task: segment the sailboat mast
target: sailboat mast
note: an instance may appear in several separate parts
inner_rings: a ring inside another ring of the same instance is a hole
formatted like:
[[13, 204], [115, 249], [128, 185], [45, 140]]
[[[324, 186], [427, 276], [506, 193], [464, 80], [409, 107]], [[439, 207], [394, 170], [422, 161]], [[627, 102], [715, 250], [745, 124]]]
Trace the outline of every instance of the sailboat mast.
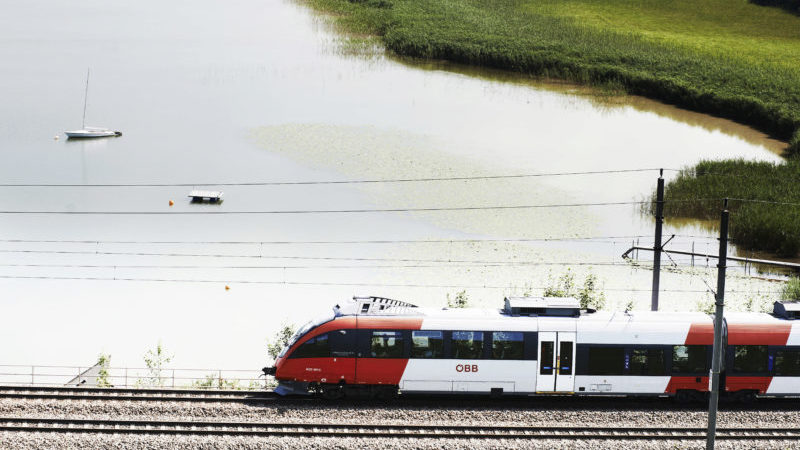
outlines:
[[87, 68], [87, 75], [85, 91], [85, 97], [83, 113], [82, 125], [82, 129], [85, 129], [85, 119], [86, 109], [88, 100], [88, 96], [89, 74], [90, 70], [91, 69]]

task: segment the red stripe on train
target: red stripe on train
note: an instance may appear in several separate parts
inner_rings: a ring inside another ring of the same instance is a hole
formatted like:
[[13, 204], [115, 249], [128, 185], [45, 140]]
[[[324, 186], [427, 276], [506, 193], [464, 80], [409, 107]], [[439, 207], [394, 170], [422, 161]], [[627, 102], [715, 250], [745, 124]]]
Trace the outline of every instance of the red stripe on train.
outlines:
[[674, 394], [679, 390], [685, 390], [708, 391], [709, 377], [705, 376], [695, 377], [697, 376], [672, 376], [666, 388], [665, 393]]
[[772, 381], [772, 377], [752, 377], [727, 376], [725, 384], [725, 390], [729, 392], [734, 392], [742, 390], [756, 390], [761, 394], [766, 393]]
[[713, 345], [714, 333], [714, 327], [712, 323], [700, 324], [695, 323], [691, 325], [685, 341], [685, 345]]
[[[773, 324], [728, 324], [728, 331], [727, 345], [766, 345], [785, 346], [790, 336], [792, 325], [780, 323]], [[726, 376], [725, 390], [731, 392], [743, 390], [756, 390], [761, 394], [766, 393], [773, 377], [748, 377]], [[689, 389], [701, 391], [708, 391], [708, 377], [671, 377], [666, 389], [667, 393], [674, 393], [681, 389]], [[685, 340], [685, 345], [713, 345], [713, 339], [714, 329], [713, 324], [692, 324]]]
[[789, 324], [780, 323], [778, 324], [728, 324], [728, 345], [765, 345], [786, 346], [793, 325]]
[[[791, 333], [792, 325], [779, 323], [780, 324], [728, 324], [728, 345], [770, 345], [785, 346]], [[698, 324], [696, 323], [691, 325], [685, 341], [685, 345], [713, 345], [714, 328], [712, 324]]]

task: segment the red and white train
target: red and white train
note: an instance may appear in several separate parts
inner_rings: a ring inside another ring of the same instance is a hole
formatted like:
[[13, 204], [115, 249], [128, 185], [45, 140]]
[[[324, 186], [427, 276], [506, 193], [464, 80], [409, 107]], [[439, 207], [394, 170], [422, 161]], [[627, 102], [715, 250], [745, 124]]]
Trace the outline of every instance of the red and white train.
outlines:
[[[460, 393], [506, 395], [563, 394], [586, 395], [667, 395], [686, 400], [703, 397], [708, 391], [714, 328], [712, 316], [701, 313], [638, 312], [606, 313], [580, 309], [577, 300], [557, 298], [507, 298], [503, 309], [425, 309], [399, 301], [376, 297], [357, 297], [343, 306], [336, 305], [331, 314], [302, 326], [279, 356], [274, 367], [264, 369], [280, 382], [276, 392], [283, 395], [317, 393], [332, 399], [355, 394], [393, 396], [399, 393]], [[727, 313], [722, 337], [726, 343], [721, 388], [730, 395], [747, 401], [758, 395], [779, 396], [800, 394], [800, 320], [800, 303], [776, 301], [774, 313]]]

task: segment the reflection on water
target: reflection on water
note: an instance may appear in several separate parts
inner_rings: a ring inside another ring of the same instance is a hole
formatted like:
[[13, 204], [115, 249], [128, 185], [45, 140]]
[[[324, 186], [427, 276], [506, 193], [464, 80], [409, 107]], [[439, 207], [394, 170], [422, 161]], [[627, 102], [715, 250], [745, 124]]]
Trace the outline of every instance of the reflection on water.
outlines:
[[[598, 96], [583, 88], [494, 71], [387, 57], [364, 39], [337, 53], [338, 39], [316, 15], [290, 1], [199, 1], [111, 3], [97, 0], [69, 4], [52, 0], [35, 0], [7, 5], [0, 17], [0, 156], [0, 177], [6, 183], [158, 183], [166, 186], [141, 188], [4, 188], [0, 208], [5, 211], [151, 211], [162, 215], [0, 215], [1, 239], [43, 240], [47, 242], [0, 242], [2, 306], [0, 341], [17, 343], [0, 347], [0, 362], [79, 364], [93, 362], [100, 350], [113, 354], [115, 364], [139, 364], [142, 353], [161, 338], [179, 366], [262, 367], [264, 339], [284, 321], [303, 323], [309, 314], [355, 294], [385, 295], [437, 307], [462, 285], [477, 306], [499, 307], [505, 294], [541, 291], [550, 278], [571, 267], [580, 281], [590, 270], [600, 276], [612, 309], [633, 301], [641, 309], [649, 304], [650, 273], [645, 256], [635, 265], [619, 259], [634, 240], [652, 240], [652, 221], [629, 202], [650, 196], [658, 171], [502, 180], [352, 185], [225, 186], [225, 203], [215, 206], [191, 205], [186, 197], [192, 186], [213, 188], [213, 182], [329, 180], [565, 172], [637, 168], [679, 168], [703, 159], [729, 157], [779, 161], [772, 142], [740, 126], [635, 98]], [[567, 204], [623, 202], [619, 205], [408, 213], [187, 215], [207, 207], [219, 212]], [[667, 272], [662, 276], [664, 309], [687, 309], [710, 298], [703, 280], [714, 280], [713, 267]], [[111, 124], [125, 134], [120, 138], [75, 142], [52, 139], [80, 117], [86, 66], [93, 69], [88, 121]], [[776, 286], [732, 271], [729, 279], [731, 308], [768, 302]], [[695, 239], [713, 243], [713, 230], [668, 223], [666, 233], [687, 234], [669, 245], [685, 247]], [[432, 259], [467, 263], [402, 263]], [[384, 241], [340, 244], [335, 241]]]
[[[540, 77], [533, 77], [505, 70], [468, 65], [442, 60], [430, 60], [387, 54], [378, 39], [341, 34], [330, 44], [329, 51], [343, 57], [355, 58], [366, 61], [375, 61], [385, 58], [415, 69], [450, 72], [489, 81], [522, 86], [577, 96], [587, 100], [598, 110], [607, 110], [631, 108], [641, 112], [649, 112], [675, 121], [702, 128], [707, 131], [717, 132], [736, 137], [752, 145], [761, 146], [782, 157], [787, 146], [786, 142], [772, 137], [749, 126], [725, 119], [691, 111], [640, 96], [623, 94], [619, 92]], [[331, 24], [329, 20], [321, 23]]]

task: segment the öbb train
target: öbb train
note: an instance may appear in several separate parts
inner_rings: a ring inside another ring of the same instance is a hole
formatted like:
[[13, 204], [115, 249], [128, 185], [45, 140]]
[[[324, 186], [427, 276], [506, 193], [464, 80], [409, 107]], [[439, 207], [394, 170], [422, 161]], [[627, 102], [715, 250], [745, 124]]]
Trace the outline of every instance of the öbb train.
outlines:
[[[389, 397], [402, 393], [521, 395], [554, 394], [585, 395], [635, 395], [674, 396], [681, 400], [700, 399], [708, 392], [714, 329], [713, 317], [702, 313], [638, 312], [606, 313], [580, 309], [577, 300], [560, 298], [506, 298], [503, 309], [430, 309], [380, 297], [357, 297], [333, 308], [333, 312], [300, 328], [280, 354], [273, 367], [263, 369], [278, 380], [277, 394], [318, 394], [329, 399], [358, 395]], [[726, 395], [748, 401], [760, 395], [781, 396], [800, 394], [800, 320], [800, 303], [776, 301], [774, 313], [728, 313], [722, 334], [725, 345], [721, 388]]]

